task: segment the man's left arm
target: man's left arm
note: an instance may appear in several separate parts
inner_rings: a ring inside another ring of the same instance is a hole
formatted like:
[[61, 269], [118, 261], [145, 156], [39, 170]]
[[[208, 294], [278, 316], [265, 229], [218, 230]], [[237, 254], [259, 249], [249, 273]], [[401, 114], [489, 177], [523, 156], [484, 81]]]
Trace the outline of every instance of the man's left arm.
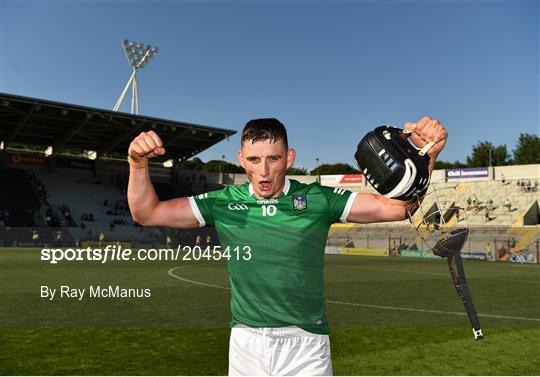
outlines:
[[[348, 216], [346, 220], [352, 223], [369, 223], [407, 220], [407, 213], [413, 213], [418, 209], [420, 200], [416, 198], [406, 201], [391, 199], [379, 194], [363, 193], [358, 193], [355, 198]], [[434, 169], [437, 156], [443, 149], [447, 139], [448, 133], [439, 121], [426, 116], [416, 123], [405, 123], [405, 130], [411, 130], [413, 131], [410, 137], [412, 141], [419, 149], [432, 141], [436, 143], [428, 152], [430, 159], [429, 170], [430, 176]]]

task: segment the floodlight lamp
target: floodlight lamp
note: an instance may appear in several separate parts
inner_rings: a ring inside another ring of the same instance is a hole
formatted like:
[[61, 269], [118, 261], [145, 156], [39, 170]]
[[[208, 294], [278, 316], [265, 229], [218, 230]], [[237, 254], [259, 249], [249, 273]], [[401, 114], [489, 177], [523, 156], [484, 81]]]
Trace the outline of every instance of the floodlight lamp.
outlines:
[[44, 152], [45, 156], [51, 156], [53, 152], [53, 148], [52, 146], [48, 146]]
[[132, 84], [132, 103], [131, 110], [133, 114], [138, 114], [139, 110], [138, 103], [138, 91], [137, 78], [136, 76], [137, 70], [142, 68], [151, 61], [155, 51], [156, 53], [158, 48], [154, 48], [149, 45], [134, 41], [130, 42], [126, 39], [122, 41], [125, 54], [129, 64], [132, 68], [132, 74], [125, 87], [113, 108], [113, 111], [118, 111], [124, 99], [128, 89]]
[[126, 43], [124, 42], [124, 49], [130, 65], [136, 69], [141, 68], [150, 61], [155, 53], [157, 53], [158, 49], [149, 45], [138, 42], [130, 42]]
[[84, 152], [86, 156], [89, 160], [95, 160], [97, 157], [97, 151], [88, 150]]
[[163, 167], [167, 168], [171, 168], [173, 165], [173, 161], [174, 160], [170, 159], [163, 162]]
[[4, 150], [4, 141], [0, 141], [0, 150]]

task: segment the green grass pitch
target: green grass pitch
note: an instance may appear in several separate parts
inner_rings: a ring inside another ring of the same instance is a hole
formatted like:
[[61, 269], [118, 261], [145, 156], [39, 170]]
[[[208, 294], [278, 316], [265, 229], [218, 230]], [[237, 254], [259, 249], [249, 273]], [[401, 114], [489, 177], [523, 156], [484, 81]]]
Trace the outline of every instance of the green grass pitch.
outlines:
[[[67, 262], [51, 265], [38, 260], [40, 251], [33, 249], [1, 249], [0, 254], [0, 374], [9, 375], [227, 375], [228, 324], [230, 319], [227, 268], [223, 262], [130, 262], [99, 264], [92, 262]], [[330, 319], [334, 374], [339, 375], [540, 375], [540, 266], [465, 261], [465, 269], [485, 337], [482, 341], [476, 342], [450, 279], [445, 261], [440, 259], [391, 258], [327, 255], [325, 276], [327, 311]], [[48, 300], [39, 298], [40, 285], [58, 286], [62, 284], [79, 287], [95, 284], [152, 288], [152, 297], [147, 299]]]

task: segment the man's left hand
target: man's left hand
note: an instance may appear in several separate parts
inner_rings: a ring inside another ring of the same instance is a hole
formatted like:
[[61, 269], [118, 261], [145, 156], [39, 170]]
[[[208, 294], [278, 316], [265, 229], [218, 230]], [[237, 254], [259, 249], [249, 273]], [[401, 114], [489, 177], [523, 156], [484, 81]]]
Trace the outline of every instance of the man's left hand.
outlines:
[[440, 122], [427, 116], [424, 117], [416, 123], [406, 123], [404, 129], [414, 131], [410, 137], [414, 144], [420, 149], [430, 142], [434, 140], [435, 144], [428, 152], [429, 157], [434, 160], [445, 146], [448, 135], [448, 133]]

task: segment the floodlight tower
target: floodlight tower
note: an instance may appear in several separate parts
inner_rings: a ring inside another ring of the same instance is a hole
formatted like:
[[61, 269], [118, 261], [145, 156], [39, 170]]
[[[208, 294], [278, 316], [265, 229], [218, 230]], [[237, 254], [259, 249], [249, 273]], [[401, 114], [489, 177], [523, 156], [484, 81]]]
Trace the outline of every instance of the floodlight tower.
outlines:
[[129, 63], [132, 68], [132, 74], [119, 98], [114, 106], [113, 111], [118, 111], [131, 84], [132, 84], [132, 93], [131, 114], [139, 114], [138, 98], [137, 70], [144, 67], [144, 65], [148, 64], [153, 57], [158, 53], [158, 48], [143, 44], [144, 43], [130, 42], [124, 39], [123, 44], [124, 50]]

